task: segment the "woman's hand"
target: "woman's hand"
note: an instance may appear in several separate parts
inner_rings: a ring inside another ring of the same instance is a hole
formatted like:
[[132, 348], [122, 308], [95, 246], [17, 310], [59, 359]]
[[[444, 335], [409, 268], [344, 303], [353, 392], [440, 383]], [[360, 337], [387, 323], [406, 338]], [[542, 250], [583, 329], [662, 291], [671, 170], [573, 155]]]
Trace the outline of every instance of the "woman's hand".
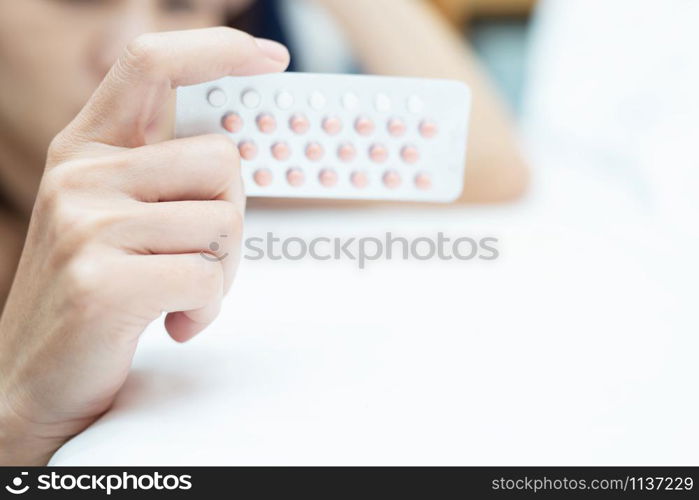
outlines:
[[[227, 28], [213, 29], [143, 35], [130, 44], [81, 113], [52, 143], [17, 274], [0, 323], [0, 464], [44, 464], [61, 444], [87, 426], [108, 409], [126, 378], [140, 334], [148, 324], [166, 312], [165, 327], [176, 341], [186, 341], [202, 330], [217, 316], [222, 296], [230, 286], [237, 266], [245, 202], [239, 171], [239, 156], [233, 143], [224, 136], [202, 136], [145, 146], [146, 129], [163, 108], [173, 88], [226, 76], [283, 71], [290, 60], [287, 50], [280, 45]], [[222, 260], [199, 253], [213, 242], [219, 243]]]

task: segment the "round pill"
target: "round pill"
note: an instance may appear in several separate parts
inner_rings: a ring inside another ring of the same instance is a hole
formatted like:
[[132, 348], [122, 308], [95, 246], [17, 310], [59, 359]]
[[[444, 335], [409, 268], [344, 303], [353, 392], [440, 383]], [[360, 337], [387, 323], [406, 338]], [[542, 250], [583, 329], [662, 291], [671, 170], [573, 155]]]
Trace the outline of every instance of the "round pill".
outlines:
[[254, 159], [257, 155], [257, 147], [254, 142], [250, 141], [243, 141], [238, 145], [240, 155], [242, 159], [250, 161]]
[[415, 184], [418, 189], [423, 190], [428, 190], [432, 187], [432, 183], [431, 178], [427, 173], [422, 172], [415, 175]]
[[306, 155], [309, 160], [313, 161], [317, 161], [321, 159], [324, 155], [324, 150], [322, 146], [317, 143], [313, 142], [308, 144], [305, 150]]
[[265, 113], [258, 115], [256, 122], [260, 132], [268, 134], [273, 133], [276, 129], [276, 119], [272, 115]]
[[380, 144], [375, 144], [370, 147], [369, 152], [369, 156], [372, 161], [379, 163], [386, 161], [388, 157], [388, 151], [386, 147]]
[[414, 163], [418, 161], [420, 157], [419, 151], [413, 146], [404, 146], [401, 151], [401, 156], [403, 160], [407, 163]]
[[338, 156], [341, 161], [346, 162], [352, 161], [356, 156], [356, 150], [353, 145], [348, 143], [344, 143], [339, 146], [338, 151]]
[[300, 169], [296, 168], [290, 168], [287, 172], [286, 177], [288, 183], [292, 186], [297, 187], [301, 186], [305, 182], [305, 178], [304, 174]]
[[357, 95], [351, 92], [347, 92], [342, 97], [342, 104], [345, 109], [350, 110], [356, 110], [359, 106], [359, 99]]
[[288, 159], [291, 153], [291, 150], [289, 146], [286, 142], [278, 142], [273, 145], [271, 149], [272, 155], [276, 160], [280, 161], [284, 161]]
[[340, 119], [336, 117], [328, 117], [323, 120], [322, 125], [323, 129], [327, 134], [331, 135], [335, 135], [341, 131], [342, 127], [342, 123]]
[[326, 98], [323, 94], [318, 91], [314, 91], [309, 98], [309, 105], [315, 110], [320, 110], [324, 108], [327, 102]]
[[414, 113], [420, 113], [424, 108], [424, 103], [421, 98], [416, 95], [413, 95], [408, 98], [407, 103], [407, 108], [409, 112]]
[[266, 187], [272, 183], [273, 177], [272, 173], [269, 169], [263, 168], [264, 169], [259, 169], [254, 173], [253, 178], [256, 184], [262, 187]]
[[245, 106], [252, 109], [256, 108], [260, 105], [261, 101], [261, 95], [256, 91], [251, 89], [245, 91], [242, 95], [241, 100]]
[[434, 121], [428, 120], [423, 120], [419, 126], [419, 131], [422, 137], [427, 138], [433, 138], [437, 134], [438, 130], [438, 126]]
[[224, 129], [231, 133], [236, 133], [242, 130], [244, 123], [241, 117], [236, 113], [227, 113], [222, 120], [222, 125]]
[[363, 189], [368, 185], [369, 181], [365, 172], [357, 171], [352, 173], [350, 180], [353, 185], [354, 186], [359, 189]]
[[355, 129], [359, 134], [363, 136], [367, 136], [372, 134], [374, 130], [374, 123], [370, 118], [366, 117], [359, 117], [355, 123]]
[[279, 91], [276, 96], [275, 101], [278, 107], [283, 110], [286, 110], [292, 107], [294, 103], [294, 99], [292, 94], [287, 91]]
[[292, 131], [297, 134], [303, 134], [307, 132], [310, 126], [308, 119], [302, 114], [295, 114], [290, 118], [289, 125]]
[[384, 113], [390, 111], [391, 107], [391, 100], [386, 94], [380, 93], [376, 95], [374, 102], [375, 108], [379, 112]]
[[387, 188], [392, 189], [399, 187], [402, 181], [400, 176], [397, 172], [393, 170], [389, 170], [384, 174], [383, 179], [384, 184]]
[[323, 169], [319, 174], [319, 182], [325, 187], [332, 187], [336, 185], [338, 180], [337, 174], [334, 170], [330, 169]]
[[399, 137], [404, 135], [406, 131], [406, 124], [402, 119], [398, 118], [392, 118], [388, 123], [387, 128], [390, 135], [395, 137]]
[[214, 107], [221, 107], [225, 105], [228, 99], [226, 93], [222, 89], [218, 88], [213, 88], [215, 89], [210, 90], [207, 96], [207, 99], [210, 105]]

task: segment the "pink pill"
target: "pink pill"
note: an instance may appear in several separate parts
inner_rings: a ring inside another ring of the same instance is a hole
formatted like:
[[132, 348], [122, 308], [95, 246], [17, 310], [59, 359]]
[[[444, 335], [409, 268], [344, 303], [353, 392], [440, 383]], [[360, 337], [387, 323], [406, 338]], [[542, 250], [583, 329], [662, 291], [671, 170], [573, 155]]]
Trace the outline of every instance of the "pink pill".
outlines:
[[404, 135], [406, 131], [406, 125], [404, 121], [398, 118], [394, 118], [388, 121], [387, 128], [390, 134], [395, 137], [399, 137]]
[[428, 120], [423, 120], [419, 126], [419, 133], [425, 138], [433, 138], [437, 134], [438, 130], [438, 126], [434, 121]]
[[295, 114], [290, 118], [289, 125], [292, 131], [297, 134], [303, 134], [307, 132], [311, 124], [304, 114]]
[[340, 119], [336, 117], [329, 117], [324, 119], [322, 126], [325, 132], [330, 135], [335, 135], [341, 131], [342, 127], [342, 123]]
[[351, 178], [350, 177], [351, 182], [356, 188], [361, 189], [365, 188], [368, 185], [369, 181], [368, 177], [365, 172], [357, 171], [352, 173]]
[[268, 134], [272, 133], [277, 129], [276, 119], [272, 115], [265, 113], [258, 115], [256, 120], [258, 128], [260, 132]]
[[399, 187], [402, 181], [400, 176], [397, 172], [393, 170], [389, 170], [384, 174], [383, 179], [384, 184], [387, 188], [392, 189]]
[[386, 147], [380, 144], [375, 144], [370, 147], [369, 151], [369, 155], [372, 161], [379, 163], [385, 162], [388, 157], [388, 151]]
[[339, 146], [338, 151], [338, 156], [342, 162], [349, 162], [353, 160], [356, 156], [356, 149], [352, 144], [346, 143]]
[[336, 185], [338, 180], [338, 175], [334, 170], [330, 169], [322, 169], [319, 175], [319, 180], [321, 184], [325, 187], [332, 187]]
[[290, 156], [291, 152], [289, 145], [285, 142], [278, 142], [273, 145], [271, 149], [272, 155], [275, 159], [279, 161], [283, 161], [287, 160]]
[[272, 172], [268, 169], [260, 169], [254, 172], [253, 179], [256, 184], [262, 187], [268, 186], [272, 183], [273, 177]]
[[374, 124], [372, 120], [366, 117], [359, 117], [355, 123], [355, 129], [359, 134], [363, 136], [367, 136], [372, 134], [374, 130]]
[[257, 155], [258, 150], [256, 145], [251, 141], [243, 141], [238, 145], [240, 156], [245, 160], [253, 160]]
[[418, 189], [423, 190], [427, 190], [431, 189], [432, 185], [431, 177], [427, 173], [422, 172], [415, 175], [415, 184]]
[[222, 125], [224, 129], [231, 133], [236, 133], [240, 131], [243, 127], [244, 123], [241, 117], [236, 113], [229, 113], [223, 116]]
[[290, 168], [286, 174], [287, 181], [290, 185], [294, 187], [298, 187], [304, 184], [305, 180], [305, 175], [300, 169], [296, 168]]
[[420, 156], [418, 149], [413, 146], [405, 146], [401, 151], [401, 156], [403, 160], [407, 163], [414, 163], [419, 160]]
[[324, 155], [324, 150], [322, 146], [317, 143], [313, 142], [308, 144], [306, 148], [305, 153], [308, 159], [312, 161], [319, 161]]

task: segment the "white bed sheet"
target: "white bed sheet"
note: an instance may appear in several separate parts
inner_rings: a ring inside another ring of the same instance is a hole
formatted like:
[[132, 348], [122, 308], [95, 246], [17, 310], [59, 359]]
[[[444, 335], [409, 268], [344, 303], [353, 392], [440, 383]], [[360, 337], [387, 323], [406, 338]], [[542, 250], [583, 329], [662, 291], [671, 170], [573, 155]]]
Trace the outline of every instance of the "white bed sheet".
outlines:
[[501, 239], [502, 258], [494, 262], [375, 262], [362, 272], [349, 263], [247, 261], [216, 325], [188, 345], [177, 345], [168, 339], [159, 323], [149, 329], [138, 352], [130, 378], [111, 412], [60, 450], [52, 459], [52, 465], [173, 464], [654, 464], [697, 463], [698, 454], [696, 382], [697, 374], [696, 269], [685, 268], [692, 256], [679, 254], [645, 216], [621, 221], [601, 215], [583, 225], [575, 210], [533, 201], [520, 207], [419, 212], [391, 209], [374, 212], [264, 212], [250, 214], [248, 233], [328, 235], [379, 233], [387, 228], [400, 235], [433, 234], [440, 229], [451, 235], [495, 235]]

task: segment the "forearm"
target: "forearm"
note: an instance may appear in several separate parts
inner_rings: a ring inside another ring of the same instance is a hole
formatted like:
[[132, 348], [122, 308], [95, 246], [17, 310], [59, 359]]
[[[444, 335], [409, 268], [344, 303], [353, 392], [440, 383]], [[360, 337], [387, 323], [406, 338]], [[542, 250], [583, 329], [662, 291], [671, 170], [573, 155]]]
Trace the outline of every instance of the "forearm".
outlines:
[[501, 201], [517, 197], [526, 186], [527, 172], [517, 146], [510, 115], [474, 54], [435, 9], [424, 2], [416, 0], [321, 0], [339, 22], [350, 39], [363, 66], [370, 72], [380, 74], [457, 79], [466, 82], [473, 92], [472, 122], [469, 140], [469, 154], [466, 185], [462, 201]]

